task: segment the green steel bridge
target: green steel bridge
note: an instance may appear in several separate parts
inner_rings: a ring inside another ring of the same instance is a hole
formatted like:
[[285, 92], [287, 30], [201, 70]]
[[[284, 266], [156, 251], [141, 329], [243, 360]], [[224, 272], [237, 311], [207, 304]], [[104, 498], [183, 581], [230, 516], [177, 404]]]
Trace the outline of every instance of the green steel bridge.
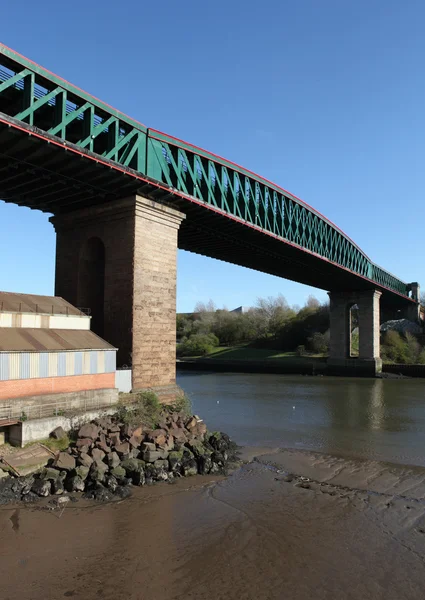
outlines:
[[307, 284], [329, 291], [379, 289], [388, 305], [411, 304], [410, 286], [372, 262], [364, 252], [332, 222], [306, 203], [264, 178], [214, 154], [153, 129], [148, 128], [0, 43], [0, 199], [57, 215], [139, 193], [144, 196], [177, 208], [187, 215], [178, 235], [180, 248]]

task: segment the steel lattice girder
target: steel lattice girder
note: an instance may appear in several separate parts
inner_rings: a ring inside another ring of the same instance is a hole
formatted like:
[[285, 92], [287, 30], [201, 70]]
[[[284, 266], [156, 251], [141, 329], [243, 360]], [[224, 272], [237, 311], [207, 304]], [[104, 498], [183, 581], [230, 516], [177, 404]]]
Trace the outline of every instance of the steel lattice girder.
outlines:
[[0, 111], [7, 115], [69, 143], [133, 170], [171, 188], [174, 192], [191, 197], [294, 245], [324, 258], [367, 279], [407, 297], [408, 285], [376, 265], [340, 230], [318, 212], [281, 188], [245, 169], [201, 149], [146, 127], [4, 46], [0, 44]]

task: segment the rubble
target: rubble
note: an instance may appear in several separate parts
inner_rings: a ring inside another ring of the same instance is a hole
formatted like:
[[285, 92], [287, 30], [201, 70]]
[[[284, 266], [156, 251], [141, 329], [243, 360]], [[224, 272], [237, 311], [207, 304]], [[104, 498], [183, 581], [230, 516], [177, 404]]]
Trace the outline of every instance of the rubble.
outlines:
[[[29, 502], [50, 495], [58, 496], [70, 493], [82, 493], [85, 497], [104, 501], [128, 497], [131, 486], [140, 486], [158, 481], [173, 482], [176, 478], [192, 476], [198, 474], [221, 473], [226, 474], [229, 465], [237, 462], [237, 447], [226, 434], [217, 432], [210, 434], [202, 420], [197, 417], [174, 412], [170, 407], [164, 407], [157, 429], [152, 430], [140, 423], [135, 426], [120, 421], [118, 415], [98, 418], [84, 425], [70, 436], [74, 440], [65, 451], [59, 452], [41, 471], [29, 477], [0, 476], [0, 504], [19, 501]], [[57, 439], [62, 437], [62, 431], [55, 430], [51, 435]]]

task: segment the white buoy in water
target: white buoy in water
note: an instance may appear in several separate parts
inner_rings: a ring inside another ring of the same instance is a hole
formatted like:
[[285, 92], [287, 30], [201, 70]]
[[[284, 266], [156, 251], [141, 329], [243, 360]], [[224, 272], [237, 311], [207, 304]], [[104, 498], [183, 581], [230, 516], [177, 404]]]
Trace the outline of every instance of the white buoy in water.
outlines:
[[293, 410], [295, 410], [295, 406], [293, 406]]
[[219, 404], [219, 400], [217, 400], [217, 404]]

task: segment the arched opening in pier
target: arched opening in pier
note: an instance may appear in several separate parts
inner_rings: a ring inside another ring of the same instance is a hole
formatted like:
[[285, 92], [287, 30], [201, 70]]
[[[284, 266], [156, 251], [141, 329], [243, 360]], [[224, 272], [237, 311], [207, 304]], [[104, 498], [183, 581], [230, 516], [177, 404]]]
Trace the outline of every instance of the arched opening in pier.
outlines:
[[359, 338], [360, 334], [359, 327], [359, 308], [357, 304], [352, 304], [348, 309], [348, 316], [349, 338], [349, 357], [355, 358], [359, 356]]
[[104, 336], [104, 299], [105, 277], [105, 248], [103, 243], [99, 237], [92, 237], [86, 241], [81, 251], [79, 259], [78, 282], [78, 307], [89, 313], [92, 317], [91, 324], [91, 329], [100, 336]]

